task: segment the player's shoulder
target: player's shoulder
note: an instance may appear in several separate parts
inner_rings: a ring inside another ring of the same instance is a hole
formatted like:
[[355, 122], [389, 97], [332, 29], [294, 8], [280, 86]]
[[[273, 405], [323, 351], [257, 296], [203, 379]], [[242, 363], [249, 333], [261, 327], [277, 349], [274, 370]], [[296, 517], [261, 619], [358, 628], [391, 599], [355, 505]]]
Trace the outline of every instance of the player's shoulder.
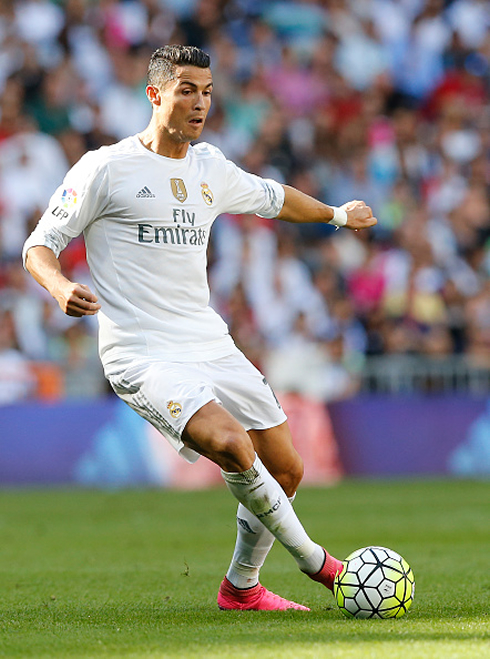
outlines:
[[137, 155], [140, 151], [136, 142], [137, 138], [135, 136], [131, 136], [111, 145], [104, 145], [95, 150], [87, 152], [84, 157], [88, 161], [94, 164], [97, 163], [107, 163], [111, 161], [130, 157]]
[[80, 159], [72, 169], [76, 171], [94, 175], [104, 169], [113, 162], [137, 155], [138, 151], [134, 136], [124, 139], [114, 144], [101, 146], [97, 149], [86, 152]]
[[226, 161], [226, 158], [222, 151], [217, 147], [213, 145], [206, 142], [201, 142], [190, 146], [190, 148], [194, 157], [201, 160], [210, 159], [221, 161]]

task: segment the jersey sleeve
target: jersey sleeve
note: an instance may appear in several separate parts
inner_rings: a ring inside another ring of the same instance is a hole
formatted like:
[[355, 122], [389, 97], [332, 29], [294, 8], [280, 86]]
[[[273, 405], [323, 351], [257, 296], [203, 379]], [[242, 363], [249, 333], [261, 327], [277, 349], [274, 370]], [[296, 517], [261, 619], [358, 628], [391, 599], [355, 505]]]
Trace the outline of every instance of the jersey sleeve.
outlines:
[[226, 195], [223, 206], [223, 212], [234, 214], [255, 214], [267, 218], [275, 218], [283, 207], [285, 195], [283, 186], [272, 179], [264, 179], [258, 176], [246, 172], [227, 159], [226, 164]]
[[107, 167], [102, 165], [96, 156], [96, 152], [88, 152], [67, 174], [63, 182], [52, 195], [48, 207], [41, 218], [38, 224], [26, 241], [23, 248], [23, 255], [24, 265], [27, 252], [31, 247], [40, 245], [48, 247], [58, 256], [71, 240], [82, 233], [85, 228], [102, 214], [108, 201]]

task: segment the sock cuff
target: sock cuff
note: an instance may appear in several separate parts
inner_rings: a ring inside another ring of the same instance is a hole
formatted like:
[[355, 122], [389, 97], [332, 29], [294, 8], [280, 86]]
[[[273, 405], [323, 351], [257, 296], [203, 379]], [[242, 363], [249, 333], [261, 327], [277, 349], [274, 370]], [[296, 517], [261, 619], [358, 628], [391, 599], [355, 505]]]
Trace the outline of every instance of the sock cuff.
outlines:
[[225, 481], [231, 483], [235, 483], [247, 485], [253, 483], [260, 475], [262, 471], [262, 463], [259, 457], [257, 455], [252, 466], [248, 470], [241, 472], [227, 472], [221, 469], [221, 473]]

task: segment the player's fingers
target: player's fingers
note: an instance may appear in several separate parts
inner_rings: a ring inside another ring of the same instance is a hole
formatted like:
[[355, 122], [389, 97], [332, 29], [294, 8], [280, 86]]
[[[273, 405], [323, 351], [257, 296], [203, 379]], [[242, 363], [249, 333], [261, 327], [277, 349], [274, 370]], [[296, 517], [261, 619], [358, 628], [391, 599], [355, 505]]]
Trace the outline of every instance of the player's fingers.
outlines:
[[78, 298], [71, 300], [69, 306], [80, 311], [85, 312], [90, 312], [94, 313], [100, 309], [100, 304], [87, 301], [88, 300]]
[[101, 307], [98, 303], [91, 302], [81, 297], [75, 295], [71, 295], [66, 302], [65, 308], [63, 309], [67, 315], [70, 315], [78, 317], [85, 315], [93, 315], [97, 313]]
[[81, 317], [86, 314], [84, 314], [78, 311], [74, 310], [70, 308], [68, 308], [63, 312], [67, 315], [71, 317]]
[[74, 306], [68, 306], [65, 311], [66, 315], [72, 316], [75, 317], [81, 317], [91, 315], [95, 315], [98, 311], [98, 309], [96, 310], [81, 309], [81, 308]]
[[88, 286], [81, 284], [83, 285], [77, 285], [75, 289], [74, 288], [74, 293], [81, 298], [88, 301], [92, 303], [96, 303], [98, 299], [96, 295], [90, 290]]
[[353, 228], [355, 232], [358, 232], [372, 227], [377, 224], [377, 218], [370, 216], [359, 221], [358, 225], [353, 227], [346, 227], [349, 228]]

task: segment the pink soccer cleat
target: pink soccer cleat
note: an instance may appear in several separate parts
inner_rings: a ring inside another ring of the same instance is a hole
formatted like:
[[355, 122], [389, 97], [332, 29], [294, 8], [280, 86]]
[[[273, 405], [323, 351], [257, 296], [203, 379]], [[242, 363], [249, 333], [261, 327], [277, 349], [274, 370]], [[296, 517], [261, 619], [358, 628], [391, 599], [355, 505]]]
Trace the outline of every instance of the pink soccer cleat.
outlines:
[[255, 610], [280, 611], [290, 609], [309, 611], [309, 608], [291, 601], [285, 599], [271, 592], [259, 583], [255, 587], [244, 589], [238, 589], [225, 577], [222, 582], [219, 589], [217, 600], [219, 608], [223, 610]]
[[319, 572], [312, 574], [307, 574], [311, 579], [325, 585], [329, 590], [333, 591], [334, 582], [336, 575], [341, 573], [344, 568], [344, 563], [330, 555], [325, 549], [325, 561], [323, 566]]

